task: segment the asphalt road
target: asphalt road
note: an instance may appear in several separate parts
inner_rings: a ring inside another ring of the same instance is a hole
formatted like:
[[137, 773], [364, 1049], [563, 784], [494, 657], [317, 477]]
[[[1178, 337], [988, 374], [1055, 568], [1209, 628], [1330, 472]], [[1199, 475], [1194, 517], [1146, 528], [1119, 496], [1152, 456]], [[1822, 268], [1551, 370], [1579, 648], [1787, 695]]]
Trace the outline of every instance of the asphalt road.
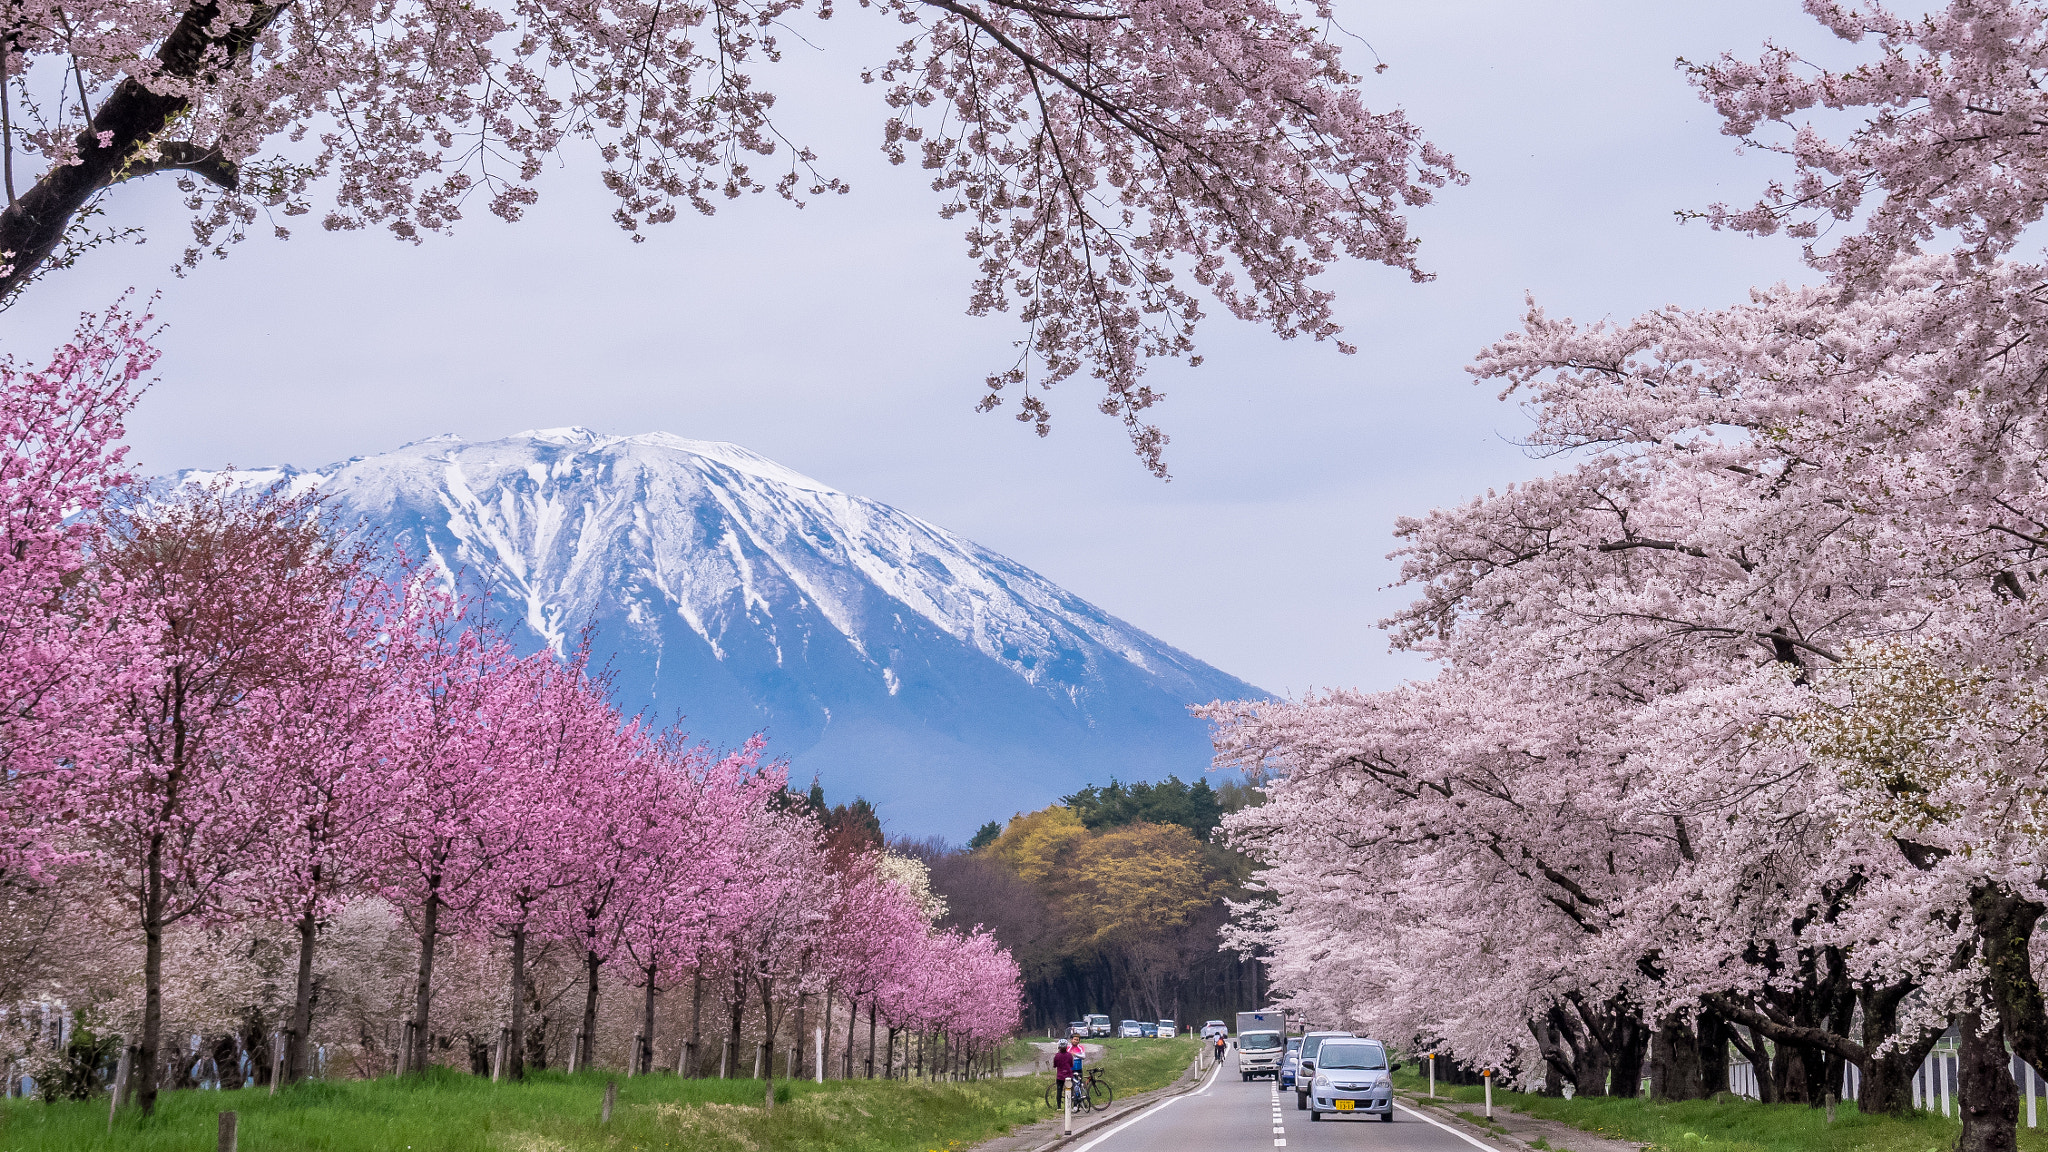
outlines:
[[1297, 1111], [1292, 1090], [1282, 1094], [1271, 1080], [1242, 1081], [1236, 1070], [1234, 1048], [1229, 1059], [1195, 1091], [1161, 1102], [1099, 1134], [1074, 1145], [1068, 1152], [1266, 1152], [1270, 1149], [1303, 1152], [1493, 1152], [1499, 1150], [1429, 1119], [1396, 1101], [1396, 1121], [1326, 1118], [1312, 1124], [1307, 1111]]

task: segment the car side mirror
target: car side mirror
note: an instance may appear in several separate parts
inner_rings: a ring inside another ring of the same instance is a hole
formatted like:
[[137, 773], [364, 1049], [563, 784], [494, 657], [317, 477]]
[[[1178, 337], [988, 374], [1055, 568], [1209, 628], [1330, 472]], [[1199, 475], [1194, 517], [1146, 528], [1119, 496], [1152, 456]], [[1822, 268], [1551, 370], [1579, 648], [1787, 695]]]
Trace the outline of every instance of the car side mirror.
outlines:
[[1399, 1062], [1393, 1062], [1389, 1064], [1389, 1073], [1397, 1072], [1404, 1066]]
[[1315, 1070], [1316, 1062], [1312, 1059], [1305, 1059], [1301, 1061], [1300, 1066], [1302, 1070], [1311, 1072]]

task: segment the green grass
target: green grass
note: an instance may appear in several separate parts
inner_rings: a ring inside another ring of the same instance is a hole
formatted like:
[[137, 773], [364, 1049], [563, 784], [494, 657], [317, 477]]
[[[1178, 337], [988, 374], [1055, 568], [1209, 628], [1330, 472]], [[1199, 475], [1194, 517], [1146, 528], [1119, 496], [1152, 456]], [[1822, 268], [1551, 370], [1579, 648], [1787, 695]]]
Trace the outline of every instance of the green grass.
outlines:
[[[238, 1112], [240, 1152], [660, 1152], [950, 1152], [1045, 1117], [1043, 1076], [941, 1084], [869, 1081], [778, 1082], [778, 1103], [772, 1115], [763, 1112], [764, 1085], [758, 1080], [682, 1080], [670, 1075], [620, 1079], [615, 1073], [537, 1073], [524, 1085], [498, 1085], [446, 1069], [421, 1076], [303, 1084], [272, 1097], [264, 1090], [165, 1093], [151, 1119], [127, 1110], [108, 1134], [106, 1098], [76, 1103], [0, 1102], [0, 1150], [11, 1152], [205, 1152], [213, 1148], [219, 1110]], [[1121, 1095], [1169, 1084], [1194, 1056], [1193, 1042], [1112, 1041], [1101, 1068]], [[598, 1122], [606, 1079], [618, 1080], [618, 1105], [610, 1126]]]
[[1181, 1036], [1170, 1039], [1106, 1039], [1089, 1042], [1101, 1044], [1106, 1050], [1101, 1068], [1118, 1094], [1123, 1095], [1164, 1087], [1172, 1083], [1192, 1063], [1201, 1044], [1198, 1038]]
[[[1764, 1105], [1723, 1094], [1714, 1100], [1660, 1103], [1637, 1099], [1577, 1096], [1572, 1101], [1495, 1089], [1493, 1107], [1560, 1122], [1594, 1134], [1648, 1145], [1657, 1152], [1947, 1152], [1954, 1147], [1960, 1130], [1957, 1120], [1923, 1112], [1910, 1119], [1862, 1115], [1852, 1103], [1837, 1106], [1835, 1123], [1828, 1125], [1824, 1110], [1803, 1105]], [[1484, 1099], [1484, 1087], [1453, 1087], [1438, 1083], [1439, 1105], [1463, 1115]], [[1420, 1097], [1427, 1091], [1427, 1078], [1411, 1060], [1394, 1077], [1396, 1087]], [[2048, 1152], [2048, 1128], [2026, 1129], [2023, 1102], [2019, 1141], [2022, 1152]]]

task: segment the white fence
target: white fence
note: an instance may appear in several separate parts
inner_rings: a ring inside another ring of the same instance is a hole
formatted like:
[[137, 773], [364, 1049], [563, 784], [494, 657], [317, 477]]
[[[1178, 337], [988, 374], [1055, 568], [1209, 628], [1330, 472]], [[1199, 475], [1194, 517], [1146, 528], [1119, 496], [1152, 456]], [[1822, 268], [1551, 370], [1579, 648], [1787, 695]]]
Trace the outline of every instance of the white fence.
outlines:
[[[1913, 1077], [1911, 1086], [1913, 1106], [1917, 1109], [1939, 1112], [1943, 1116], [1956, 1115], [1957, 1052], [1953, 1042], [1945, 1037], [1928, 1056]], [[2043, 1099], [2048, 1097], [2048, 1082], [2025, 1061], [2014, 1055], [2010, 1061], [2010, 1071], [2023, 1096], [2026, 1126], [2037, 1127]], [[1735, 1095], [1751, 1099], [1759, 1099], [1755, 1069], [1748, 1061], [1730, 1063], [1728, 1090]], [[1838, 1098], [1845, 1102], [1857, 1100], [1860, 1095], [1861, 1073], [1854, 1065], [1846, 1065]]]

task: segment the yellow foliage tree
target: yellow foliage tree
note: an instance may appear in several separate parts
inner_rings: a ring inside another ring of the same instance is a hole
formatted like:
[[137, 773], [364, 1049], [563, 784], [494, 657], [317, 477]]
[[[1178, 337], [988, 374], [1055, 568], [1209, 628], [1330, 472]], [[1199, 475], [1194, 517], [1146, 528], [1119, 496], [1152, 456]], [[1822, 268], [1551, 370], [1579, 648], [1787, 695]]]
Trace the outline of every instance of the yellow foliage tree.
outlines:
[[1069, 912], [1097, 943], [1122, 935], [1145, 935], [1181, 926], [1212, 903], [1226, 887], [1223, 881], [1209, 878], [1199, 842], [1185, 829], [1176, 825], [1136, 823], [1078, 841], [1068, 859], [1066, 898]]
[[1044, 893], [1062, 899], [1071, 889], [1072, 857], [1077, 844], [1088, 839], [1089, 833], [1076, 814], [1064, 806], [1054, 806], [1015, 816], [987, 852], [1008, 866], [1022, 879]]

